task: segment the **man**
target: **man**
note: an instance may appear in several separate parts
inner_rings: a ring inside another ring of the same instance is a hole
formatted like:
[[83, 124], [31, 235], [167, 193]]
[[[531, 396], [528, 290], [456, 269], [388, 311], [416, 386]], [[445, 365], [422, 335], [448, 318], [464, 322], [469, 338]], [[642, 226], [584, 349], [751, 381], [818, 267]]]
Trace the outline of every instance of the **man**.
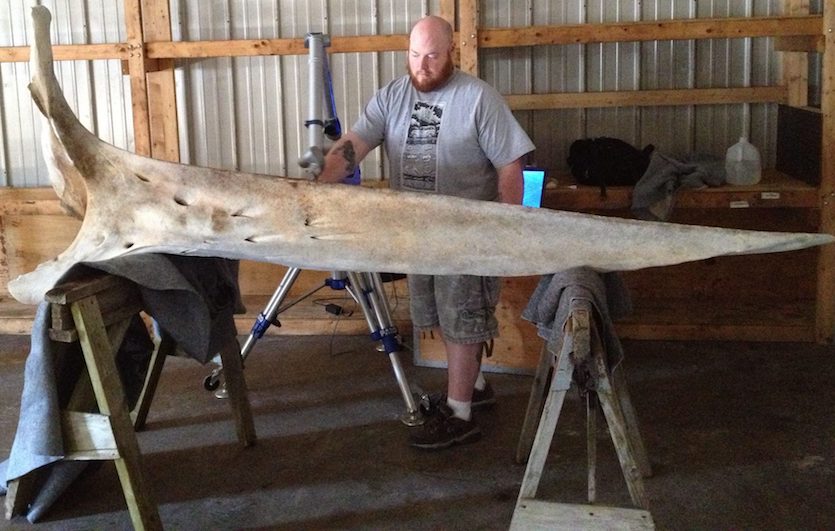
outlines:
[[[390, 187], [399, 190], [450, 195], [475, 199], [520, 204], [523, 193], [523, 157], [534, 149], [534, 145], [516, 121], [500, 94], [481, 80], [457, 70], [453, 62], [453, 29], [440, 17], [428, 16], [417, 22], [411, 31], [408, 54], [408, 75], [392, 81], [375, 94], [350, 132], [346, 133], [328, 152], [320, 182], [337, 182], [352, 174], [361, 160], [375, 147], [384, 144], [389, 161]], [[446, 403], [441, 402], [424, 425], [410, 434], [411, 445], [425, 449], [439, 449], [480, 439], [481, 431], [471, 417], [475, 393], [477, 405], [496, 401], [480, 370], [482, 352], [486, 344], [498, 335], [498, 324], [494, 315], [499, 293], [499, 279], [473, 276], [439, 276], [409, 275], [412, 320], [419, 329], [440, 328], [448, 360], [448, 385]]]

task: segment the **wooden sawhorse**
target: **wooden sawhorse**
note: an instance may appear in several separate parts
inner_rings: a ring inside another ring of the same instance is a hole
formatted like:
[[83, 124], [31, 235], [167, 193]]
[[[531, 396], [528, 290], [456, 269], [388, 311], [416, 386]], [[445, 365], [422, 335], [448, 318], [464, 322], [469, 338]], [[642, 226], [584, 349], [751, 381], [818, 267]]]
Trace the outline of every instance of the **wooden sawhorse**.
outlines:
[[[565, 324], [564, 336], [572, 335], [573, 353], [561, 348], [556, 357], [543, 345], [516, 454], [516, 461], [527, 465], [511, 524], [512, 530], [550, 529], [655, 529], [642, 479], [651, 475], [651, 467], [638, 428], [637, 419], [628, 394], [622, 367], [618, 367], [610, 373], [607, 366], [604, 347], [595, 322], [594, 311], [589, 300], [572, 300], [569, 317]], [[535, 497], [566, 393], [570, 389], [575, 367], [585, 363], [597, 383], [587, 394], [588, 505], [568, 504], [540, 500]], [[592, 505], [596, 500], [596, 414], [598, 401], [603, 411], [633, 504], [641, 509], [631, 509]], [[545, 388], [550, 374], [550, 387], [545, 400]]]
[[[80, 342], [86, 368], [75, 385], [67, 405], [62, 408], [61, 420], [66, 460], [111, 460], [115, 463], [134, 529], [163, 529], [156, 502], [143, 472], [142, 459], [135, 432], [144, 425], [166, 356], [173, 353], [176, 347], [174, 340], [164, 332], [152, 356], [143, 387], [134, 410], [129, 412], [122, 383], [115, 360], [131, 321], [142, 309], [142, 300], [137, 285], [121, 277], [99, 274], [91, 278], [63, 283], [45, 294], [51, 306], [50, 340], [59, 344]], [[255, 432], [239, 353], [222, 353], [230, 399], [240, 443], [247, 447], [255, 442]], [[39, 469], [9, 483], [6, 499], [6, 518], [10, 519], [23, 512], [31, 501], [39, 482]], [[59, 366], [55, 374], [62, 374]]]

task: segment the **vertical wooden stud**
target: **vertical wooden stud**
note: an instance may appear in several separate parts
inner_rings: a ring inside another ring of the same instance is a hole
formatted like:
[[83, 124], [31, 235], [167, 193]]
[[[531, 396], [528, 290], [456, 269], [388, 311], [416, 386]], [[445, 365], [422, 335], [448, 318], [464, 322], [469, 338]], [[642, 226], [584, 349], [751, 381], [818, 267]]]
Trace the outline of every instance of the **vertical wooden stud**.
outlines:
[[128, 68], [130, 79], [135, 149], [136, 154], [151, 156], [150, 124], [148, 118], [149, 114], [146, 77], [145, 50], [142, 28], [142, 21], [140, 0], [124, 0], [125, 21], [127, 34], [127, 44], [129, 51]]
[[[835, 143], [835, 2], [823, 2], [823, 29], [825, 45], [822, 68], [823, 72], [822, 79], [821, 109], [822, 113], [822, 140], [820, 196], [820, 231], [835, 235], [835, 152], [832, 148]], [[832, 343], [835, 335], [835, 255], [835, 245], [831, 244], [820, 248], [817, 269], [816, 335], [818, 343]]]
[[[808, 71], [809, 65], [807, 52], [784, 52], [782, 56], [783, 64], [782, 79], [788, 90], [788, 104], [797, 107], [802, 107], [808, 105]], [[809, 14], [809, 0], [784, 0], [784, 14], [796, 16]]]
[[[174, 62], [171, 58], [147, 61], [148, 69], [146, 74], [148, 97], [148, 114], [151, 156], [157, 159], [180, 162], [179, 142], [174, 71]], [[141, 0], [142, 26], [144, 42], [172, 41], [169, 0]]]
[[440, 9], [439, 16], [443, 18], [448, 21], [453, 28], [455, 28], [456, 20], [455, 4], [455, 0], [440, 0]]
[[127, 44], [129, 48], [128, 72], [130, 79], [136, 153], [160, 159], [179, 162], [179, 145], [173, 65], [173, 60], [152, 60], [147, 57], [145, 43], [149, 41], [171, 41], [169, 0], [124, 0], [127, 35]]
[[459, 37], [457, 45], [460, 51], [460, 69], [475, 76], [479, 76], [478, 59], [478, 25], [479, 13], [478, 8], [479, 0], [460, 0], [459, 9]]

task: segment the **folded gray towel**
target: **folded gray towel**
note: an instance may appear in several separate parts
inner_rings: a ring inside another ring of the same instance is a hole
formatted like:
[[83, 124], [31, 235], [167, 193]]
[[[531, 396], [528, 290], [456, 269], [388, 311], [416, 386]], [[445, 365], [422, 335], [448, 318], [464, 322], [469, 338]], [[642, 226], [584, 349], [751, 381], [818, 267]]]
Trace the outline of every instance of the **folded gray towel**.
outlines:
[[649, 166], [634, 188], [631, 209], [637, 219], [664, 221], [668, 219], [674, 206], [676, 192], [682, 188], [699, 188], [722, 185], [725, 181], [724, 161], [713, 156], [691, 155], [680, 161], [655, 151], [651, 157]]

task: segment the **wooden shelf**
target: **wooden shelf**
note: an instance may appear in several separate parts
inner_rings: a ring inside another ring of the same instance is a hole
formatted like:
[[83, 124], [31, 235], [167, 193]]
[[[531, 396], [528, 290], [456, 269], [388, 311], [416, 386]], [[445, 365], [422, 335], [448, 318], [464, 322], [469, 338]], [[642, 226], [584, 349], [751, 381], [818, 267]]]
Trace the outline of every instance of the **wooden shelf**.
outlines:
[[[676, 196], [676, 208], [819, 208], [819, 193], [816, 187], [773, 170], [764, 170], [761, 182], [751, 186], [726, 186], [697, 189], [681, 189]], [[632, 201], [632, 187], [607, 187], [607, 198], [600, 197], [600, 187], [577, 185], [571, 175], [557, 175], [555, 185], [553, 179], [546, 188], [542, 205], [548, 208], [579, 211], [629, 209]]]

